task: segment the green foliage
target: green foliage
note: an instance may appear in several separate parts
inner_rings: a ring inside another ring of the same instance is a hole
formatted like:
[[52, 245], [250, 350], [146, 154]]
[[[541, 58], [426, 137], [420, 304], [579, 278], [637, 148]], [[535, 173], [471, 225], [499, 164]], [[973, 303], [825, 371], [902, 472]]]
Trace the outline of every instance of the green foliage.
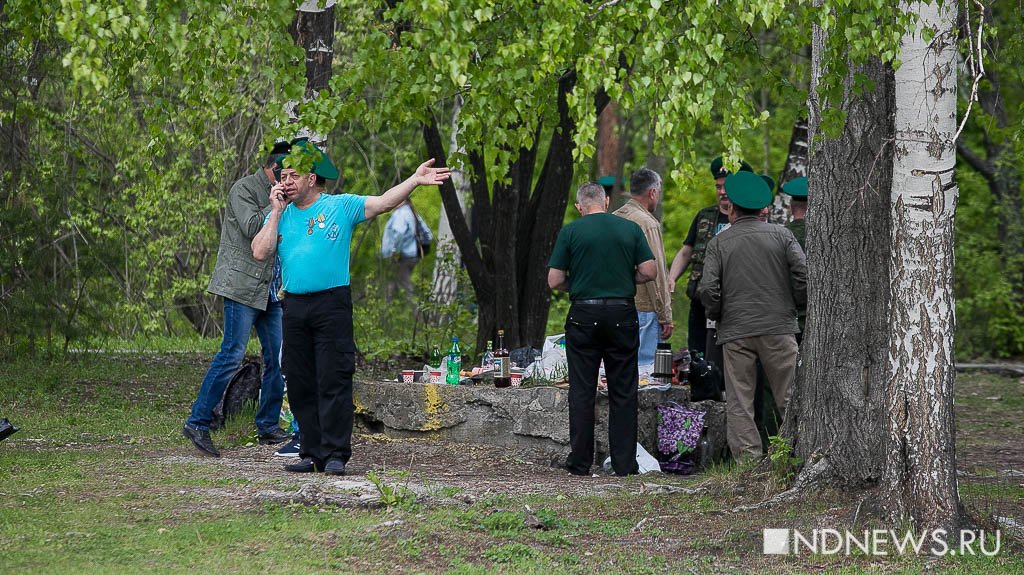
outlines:
[[[986, 75], [979, 87], [980, 101], [971, 106], [970, 117], [958, 144], [989, 165], [993, 176], [1002, 180], [1006, 188], [996, 188], [961, 155], [957, 167], [957, 180], [960, 190], [956, 224], [955, 282], [957, 331], [954, 342], [958, 358], [1003, 358], [1024, 356], [1024, 251], [1019, 238], [1024, 237], [1024, 215], [1020, 212], [1024, 199], [1019, 166], [1024, 165], [1024, 148], [1020, 145], [1024, 130], [1024, 72], [1019, 64], [1024, 56], [1024, 39], [1017, 29], [1022, 14], [1020, 5], [1014, 2], [998, 1], [991, 3], [988, 21], [983, 30]], [[977, 11], [970, 10], [972, 38], [961, 38], [961, 49], [966, 60], [969, 50], [976, 48]], [[958, 118], [967, 113], [966, 96], [964, 92], [958, 111]]]
[[1024, 355], [1024, 304], [1021, 299], [1018, 285], [1013, 283], [1013, 270], [1024, 270], [1024, 262], [1014, 261], [1005, 257], [998, 233], [998, 207], [985, 182], [975, 173], [964, 170], [958, 179], [962, 189], [958, 208], [954, 289], [957, 296], [956, 306], [957, 328], [955, 344], [957, 357], [974, 358], [1003, 358]]
[[[282, 64], [297, 56], [292, 42], [281, 44], [280, 36], [291, 17], [290, 3], [227, 2], [211, 10], [209, 4], [193, 2], [13, 2], [6, 3], [0, 29], [4, 42], [4, 77], [13, 80], [0, 87], [0, 120], [5, 136], [17, 134], [19, 154], [5, 155], [0, 173], [0, 189], [17, 191], [0, 193], [11, 228], [0, 243], [0, 272], [4, 285], [5, 338], [12, 342], [63, 344], [98, 334], [176, 333], [184, 323], [178, 306], [211, 307], [212, 300], [200, 300], [218, 236], [219, 214], [229, 183], [250, 169], [250, 160], [263, 152], [263, 121], [302, 85], [302, 71]], [[275, 92], [277, 84], [298, 87]]]
[[784, 484], [788, 484], [795, 476], [797, 470], [803, 461], [792, 453], [792, 447], [787, 439], [783, 436], [769, 436], [769, 455], [770, 469], [773, 476]]
[[[42, 348], [58, 351], [113, 337], [217, 335], [219, 304], [204, 291], [215, 258], [225, 196], [232, 181], [256, 168], [273, 136], [293, 136], [284, 121], [284, 103], [303, 97], [305, 56], [288, 33], [295, 3], [231, 0], [214, 6], [194, 0], [121, 3], [104, 0], [7, 0], [0, 23], [0, 133], [13, 152], [0, 158], [0, 200], [4, 208], [0, 243], [0, 336], [5, 354]], [[462, 142], [479, 143], [488, 182], [506, 181], [509, 159], [551, 132], [557, 116], [556, 87], [570, 75], [576, 86], [567, 99], [574, 126], [577, 182], [587, 177], [596, 143], [595, 96], [609, 94], [628, 121], [626, 173], [658, 155], [666, 160], [664, 216], [666, 259], [672, 258], [696, 210], [715, 201], [706, 166], [710, 158], [725, 152], [731, 162], [741, 157], [775, 177], [781, 171], [792, 122], [804, 112], [809, 73], [806, 49], [815, 26], [823, 32], [822, 124], [826, 133], [835, 133], [846, 119], [836, 108], [850, 90], [872, 90], [856, 75], [856, 63], [875, 56], [896, 65], [899, 37], [916, 16], [885, 0], [688, 2], [490, 1], [339, 2], [331, 95], [302, 105], [300, 123], [330, 136], [326, 151], [343, 169], [342, 191], [377, 194], [403, 178], [423, 157], [418, 123], [436, 117], [444, 125], [455, 93], [464, 97], [458, 128]], [[464, 274], [455, 305], [431, 304], [421, 275], [415, 305], [385, 303], [380, 294], [386, 276], [376, 252], [380, 225], [371, 221], [353, 248], [353, 280], [360, 347], [372, 357], [423, 354], [429, 345], [455, 334], [472, 341], [474, 299]], [[958, 225], [958, 354], [1003, 356], [1024, 354], [1020, 299], [999, 261], [981, 217], [966, 215]], [[1019, 142], [1021, 36], [1012, 29], [1013, 18], [1002, 18], [994, 32], [1007, 56], [990, 63], [1002, 76], [1012, 118], [996, 130], [990, 117], [980, 121], [992, 140]], [[441, 203], [434, 191], [414, 195], [419, 210], [435, 227]], [[684, 340], [686, 301], [677, 289], [675, 347]], [[561, 332], [566, 300], [555, 297], [547, 333]], [[466, 166], [465, 155], [452, 151], [449, 163]], [[416, 272], [430, 273], [433, 255]], [[1022, 164], [1019, 150], [1009, 161]]]
[[417, 499], [416, 494], [405, 485], [390, 485], [386, 483], [374, 471], [367, 471], [367, 479], [372, 482], [378, 491], [382, 503], [388, 507], [398, 507], [406, 509], [412, 508], [415, 504]]
[[[448, 305], [433, 301], [430, 296], [433, 281], [430, 276], [436, 255], [431, 255], [417, 265], [414, 271], [414, 292], [409, 299], [405, 294], [399, 294], [389, 302], [386, 297], [387, 284], [393, 276], [391, 261], [373, 257], [373, 269], [364, 262], [360, 265], [361, 275], [353, 274], [354, 304], [354, 327], [357, 345], [366, 357], [385, 359], [397, 356], [413, 357], [425, 360], [431, 346], [436, 344], [445, 352], [451, 336], [458, 336], [463, 343], [462, 352], [470, 357], [476, 357], [480, 353], [471, 345], [475, 319], [474, 298], [467, 275], [449, 255], [444, 265], [453, 272], [459, 287], [456, 297]], [[370, 249], [379, 253], [379, 240], [367, 242]]]

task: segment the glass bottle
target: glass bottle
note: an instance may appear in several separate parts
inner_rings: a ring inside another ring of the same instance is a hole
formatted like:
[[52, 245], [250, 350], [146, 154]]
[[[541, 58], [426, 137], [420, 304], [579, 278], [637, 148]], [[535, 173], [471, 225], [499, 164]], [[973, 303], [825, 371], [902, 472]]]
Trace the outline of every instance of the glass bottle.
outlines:
[[486, 350], [483, 355], [481, 365], [482, 369], [485, 371], [493, 370], [494, 356], [493, 345], [492, 341], [488, 340]]
[[461, 378], [461, 350], [458, 344], [458, 337], [452, 337], [451, 344], [447, 355], [446, 376], [446, 383], [450, 385], [458, 385]]
[[509, 350], [505, 347], [504, 336], [504, 330], [498, 330], [498, 348], [494, 353], [494, 383], [495, 387], [503, 388], [511, 386], [510, 363]]
[[432, 346], [427, 364], [431, 367], [436, 369], [441, 367], [442, 359], [442, 355], [440, 351], [438, 346], [436, 344]]

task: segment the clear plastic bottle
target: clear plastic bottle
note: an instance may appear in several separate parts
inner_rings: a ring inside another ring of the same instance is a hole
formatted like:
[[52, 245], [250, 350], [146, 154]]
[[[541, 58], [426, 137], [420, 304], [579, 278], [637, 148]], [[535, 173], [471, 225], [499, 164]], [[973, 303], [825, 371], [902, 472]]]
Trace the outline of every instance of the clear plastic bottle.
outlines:
[[446, 366], [446, 383], [450, 385], [458, 385], [461, 378], [461, 350], [458, 344], [458, 337], [453, 337], [451, 341], [451, 345], [448, 352]]

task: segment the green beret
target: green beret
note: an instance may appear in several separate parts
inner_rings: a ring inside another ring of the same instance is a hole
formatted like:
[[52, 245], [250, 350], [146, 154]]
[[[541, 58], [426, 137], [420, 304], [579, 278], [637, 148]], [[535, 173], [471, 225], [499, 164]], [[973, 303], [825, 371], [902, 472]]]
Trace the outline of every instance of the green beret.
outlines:
[[795, 199], [806, 199], [808, 195], [808, 179], [805, 177], [799, 177], [791, 180], [782, 186], [782, 191]]
[[616, 180], [615, 176], [608, 175], [602, 176], [597, 179], [596, 183], [602, 186], [607, 187], [611, 187], [615, 185]]
[[[728, 176], [730, 173], [723, 165], [723, 159], [721, 155], [711, 161], [710, 170], [715, 179]], [[741, 164], [740, 171], [753, 172], [751, 166], [741, 159], [740, 166]]]
[[[339, 171], [322, 150], [305, 137], [301, 137], [292, 141], [290, 146], [289, 161], [289, 166], [304, 171], [309, 171], [326, 179], [338, 179]], [[278, 161], [278, 165], [283, 166], [284, 157]], [[308, 170], [311, 164], [312, 169]]]
[[726, 178], [724, 183], [726, 194], [732, 203], [742, 208], [753, 210], [758, 210], [768, 205], [772, 199], [772, 193], [762, 177], [752, 172], [741, 171]]
[[768, 186], [770, 190], [774, 191], [775, 187], [775, 183], [773, 179], [769, 176], [764, 174], [760, 175], [760, 176], [765, 182]]

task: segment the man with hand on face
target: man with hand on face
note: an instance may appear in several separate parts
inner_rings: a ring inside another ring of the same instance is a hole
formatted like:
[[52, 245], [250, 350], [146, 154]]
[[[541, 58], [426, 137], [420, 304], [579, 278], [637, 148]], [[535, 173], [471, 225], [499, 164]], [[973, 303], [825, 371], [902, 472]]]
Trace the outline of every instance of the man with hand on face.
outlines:
[[278, 427], [284, 391], [279, 360], [282, 339], [281, 330], [282, 309], [278, 296], [281, 280], [280, 267], [275, 257], [260, 261], [253, 259], [250, 243], [261, 227], [269, 209], [271, 188], [277, 182], [276, 163], [287, 154], [291, 146], [285, 142], [274, 146], [260, 170], [237, 181], [229, 191], [216, 264], [208, 289], [212, 293], [222, 296], [224, 301], [224, 328], [222, 344], [205, 376], [182, 432], [201, 452], [218, 458], [220, 454], [212, 442], [210, 431], [215, 406], [219, 403], [231, 378], [241, 365], [251, 330], [255, 328], [262, 350], [263, 370], [259, 404], [255, 418], [259, 442], [263, 444], [275, 444], [289, 439], [292, 435]]
[[319, 470], [332, 475], [344, 475], [350, 458], [354, 408], [352, 397], [352, 378], [355, 370], [354, 343], [349, 268], [350, 244], [355, 225], [398, 207], [418, 185], [439, 185], [449, 177], [449, 168], [432, 168], [433, 159], [421, 164], [413, 175], [379, 196], [329, 195], [324, 193], [325, 180], [338, 178], [338, 170], [320, 149], [304, 138], [293, 141], [290, 155], [282, 161], [281, 182], [271, 190], [271, 210], [262, 229], [252, 241], [252, 253], [256, 260], [265, 261], [279, 254], [283, 272], [284, 306], [283, 329], [284, 334], [283, 369], [288, 381], [288, 399], [302, 434], [299, 462], [283, 467], [290, 472], [311, 472]]

